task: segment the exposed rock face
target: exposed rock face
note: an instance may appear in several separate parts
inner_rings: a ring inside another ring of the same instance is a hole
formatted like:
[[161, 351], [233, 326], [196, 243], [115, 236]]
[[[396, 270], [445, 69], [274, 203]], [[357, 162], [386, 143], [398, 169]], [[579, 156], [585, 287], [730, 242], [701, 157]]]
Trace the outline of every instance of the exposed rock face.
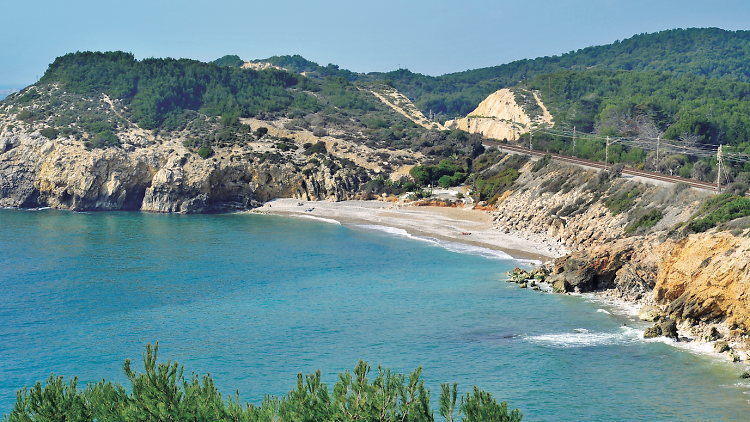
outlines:
[[644, 334], [644, 338], [651, 338], [663, 336], [676, 340], [678, 339], [677, 324], [672, 319], [667, 318], [658, 322], [653, 326], [645, 330]]
[[642, 238], [630, 238], [570, 254], [555, 261], [551, 276], [548, 280], [556, 290], [566, 292], [586, 292], [602, 290], [608, 290], [611, 296], [630, 301], [648, 300], [654, 285], [658, 268], [658, 261], [653, 253], [652, 242]]
[[665, 243], [661, 249], [663, 259], [654, 292], [654, 296], [657, 302], [668, 305], [666, 311], [673, 319], [705, 322], [726, 318], [725, 324], [731, 329], [738, 327], [744, 331], [750, 330], [750, 269], [748, 265], [750, 258], [747, 253], [750, 248], [750, 238], [737, 238], [727, 232], [712, 232], [692, 235], [676, 243], [672, 242]]
[[553, 118], [544, 106], [536, 93], [531, 94], [536, 102], [542, 109], [542, 114], [534, 118], [530, 117], [520, 105], [516, 103], [515, 95], [510, 89], [501, 89], [491, 94], [473, 111], [466, 118], [446, 121], [445, 126], [450, 129], [460, 129], [472, 133], [480, 133], [489, 138], [510, 140], [517, 137], [522, 133], [527, 132], [532, 123], [553, 124]]
[[206, 161], [194, 155], [189, 159], [183, 159], [184, 147], [173, 142], [127, 151], [120, 148], [97, 149], [88, 151], [68, 140], [50, 141], [40, 136], [17, 135], [0, 140], [4, 151], [0, 156], [0, 207], [27, 207], [44, 206], [72, 210], [139, 210], [161, 212], [200, 213], [251, 208], [274, 197], [293, 197], [308, 200], [328, 200], [339, 201], [352, 197], [360, 183], [359, 176], [342, 171], [333, 177], [325, 166], [307, 176], [296, 170], [292, 164], [250, 163], [224, 154]]

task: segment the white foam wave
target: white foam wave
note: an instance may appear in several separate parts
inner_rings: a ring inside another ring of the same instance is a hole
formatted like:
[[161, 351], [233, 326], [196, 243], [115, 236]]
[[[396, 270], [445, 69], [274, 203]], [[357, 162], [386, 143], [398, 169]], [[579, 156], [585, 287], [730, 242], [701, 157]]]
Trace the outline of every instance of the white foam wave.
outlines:
[[599, 308], [598, 310], [597, 308], [597, 312], [602, 313], [604, 313], [610, 315], [612, 314], [608, 311], [604, 309]]
[[532, 336], [527, 337], [527, 341], [539, 345], [558, 348], [570, 348], [600, 346], [619, 344], [629, 344], [638, 341], [638, 331], [629, 327], [622, 327], [621, 332], [605, 333], [591, 333], [584, 329], [575, 330], [571, 333], [551, 334]]
[[300, 215], [296, 215], [296, 217], [310, 219], [324, 222], [338, 225], [342, 225], [339, 221], [332, 219], [325, 218], [302, 214]]
[[465, 254], [476, 255], [491, 259], [506, 260], [512, 260], [521, 263], [533, 265], [537, 265], [542, 262], [534, 260], [517, 259], [504, 252], [487, 248], [466, 244], [456, 242], [452, 242], [434, 238], [421, 236], [416, 236], [412, 235], [403, 229], [379, 225], [355, 225], [358, 227], [370, 230], [375, 230], [387, 233], [392, 235], [405, 237], [430, 243], [440, 246], [452, 252]]

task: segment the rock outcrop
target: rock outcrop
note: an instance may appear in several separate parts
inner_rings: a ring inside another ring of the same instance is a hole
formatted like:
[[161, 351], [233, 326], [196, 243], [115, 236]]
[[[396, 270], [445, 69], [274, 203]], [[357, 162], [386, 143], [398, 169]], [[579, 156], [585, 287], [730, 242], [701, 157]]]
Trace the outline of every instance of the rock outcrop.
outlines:
[[71, 210], [137, 210], [161, 212], [201, 213], [252, 208], [265, 201], [278, 197], [293, 197], [308, 200], [343, 200], [353, 197], [361, 181], [359, 175], [343, 170], [332, 176], [330, 169], [322, 165], [315, 171], [304, 174], [291, 163], [248, 162], [226, 152], [205, 160], [193, 154], [184, 155], [187, 149], [173, 141], [128, 151], [122, 148], [95, 149], [88, 151], [76, 143], [65, 139], [52, 141], [41, 136], [23, 134], [0, 139], [0, 144], [4, 145], [0, 160], [0, 207], [36, 207], [43, 206]]
[[472, 133], [480, 133], [489, 138], [510, 140], [516, 138], [530, 129], [533, 124], [553, 124], [553, 119], [539, 98], [537, 93], [524, 93], [542, 112], [532, 117], [523, 106], [516, 103], [516, 94], [509, 89], [501, 89], [491, 94], [473, 111], [466, 118], [446, 121], [445, 127], [449, 129], [459, 129]]

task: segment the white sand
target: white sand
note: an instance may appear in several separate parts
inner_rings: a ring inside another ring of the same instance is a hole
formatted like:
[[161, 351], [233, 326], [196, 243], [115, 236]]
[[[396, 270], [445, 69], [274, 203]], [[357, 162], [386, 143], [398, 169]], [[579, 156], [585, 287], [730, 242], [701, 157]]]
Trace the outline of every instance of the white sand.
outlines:
[[505, 252], [514, 258], [545, 261], [562, 255], [561, 251], [549, 246], [555, 242], [536, 235], [527, 239], [503, 233], [493, 227], [492, 215], [488, 212], [467, 208], [431, 207], [419, 207], [381, 201], [346, 201], [342, 202], [308, 201], [285, 198], [271, 201], [252, 211], [259, 213], [334, 220], [345, 225], [377, 225], [405, 230], [409, 235], [435, 238], [444, 241], [483, 247], [492, 250]]

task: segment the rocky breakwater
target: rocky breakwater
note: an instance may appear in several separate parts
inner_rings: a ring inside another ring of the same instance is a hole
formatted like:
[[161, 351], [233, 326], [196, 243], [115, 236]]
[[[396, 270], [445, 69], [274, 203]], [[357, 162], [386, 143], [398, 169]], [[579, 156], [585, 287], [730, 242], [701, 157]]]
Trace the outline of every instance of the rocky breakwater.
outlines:
[[308, 200], [344, 200], [352, 197], [365, 176], [347, 170], [332, 174], [328, 167], [322, 166], [303, 172], [292, 162], [278, 163], [247, 161], [229, 151], [218, 150], [212, 158], [204, 159], [190, 152], [177, 141], [169, 141], [140, 148], [111, 148], [87, 150], [81, 143], [66, 138], [49, 140], [36, 132], [31, 134], [5, 134], [0, 140], [0, 207], [49, 207], [71, 210], [138, 210], [162, 212], [202, 213], [251, 208], [276, 197], [293, 197]]

